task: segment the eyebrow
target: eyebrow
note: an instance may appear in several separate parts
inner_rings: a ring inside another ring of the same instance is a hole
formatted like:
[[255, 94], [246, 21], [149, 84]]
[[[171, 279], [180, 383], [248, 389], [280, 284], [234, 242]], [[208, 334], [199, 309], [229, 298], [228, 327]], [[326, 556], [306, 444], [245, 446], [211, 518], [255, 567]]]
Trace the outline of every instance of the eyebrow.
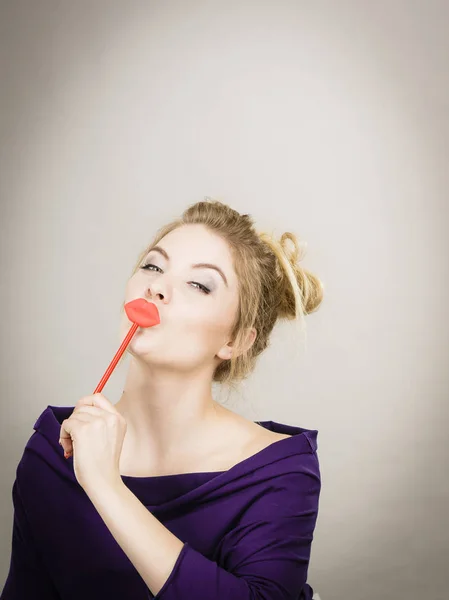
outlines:
[[[193, 268], [207, 268], [216, 270], [221, 276], [225, 284], [228, 288], [228, 282], [226, 277], [224, 273], [221, 268], [216, 265], [208, 263], [198, 263], [190, 266]], [[158, 246], [153, 246], [155, 247], [150, 248], [147, 254], [154, 251], [159, 253], [166, 258], [169, 262], [170, 258], [167, 253], [162, 247]]]

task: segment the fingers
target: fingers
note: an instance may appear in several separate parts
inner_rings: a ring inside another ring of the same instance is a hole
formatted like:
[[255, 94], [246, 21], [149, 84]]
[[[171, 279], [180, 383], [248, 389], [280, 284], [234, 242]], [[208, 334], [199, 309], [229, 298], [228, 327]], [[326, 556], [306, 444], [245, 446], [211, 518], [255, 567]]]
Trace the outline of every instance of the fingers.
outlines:
[[64, 458], [69, 458], [73, 453], [73, 449], [72, 442], [70, 441], [64, 440], [59, 439], [59, 443], [62, 447], [64, 452]]
[[112, 403], [101, 393], [97, 393], [80, 398], [75, 407], [76, 410], [78, 407], [87, 406], [93, 406], [108, 411], [112, 413], [117, 413], [117, 411]]
[[64, 456], [66, 459], [73, 455], [73, 442], [71, 434], [74, 421], [82, 421], [87, 422], [91, 421], [93, 417], [110, 418], [111, 413], [122, 419], [121, 416], [111, 403], [101, 393], [81, 398], [77, 403], [72, 413], [68, 419], [64, 420], [61, 426], [59, 442], [64, 451]]
[[73, 450], [71, 445], [70, 443], [70, 447], [67, 451], [66, 447], [68, 446], [67, 442], [63, 443], [60, 439], [59, 442], [59, 443], [62, 447], [64, 452], [64, 458], [67, 459], [73, 454]]

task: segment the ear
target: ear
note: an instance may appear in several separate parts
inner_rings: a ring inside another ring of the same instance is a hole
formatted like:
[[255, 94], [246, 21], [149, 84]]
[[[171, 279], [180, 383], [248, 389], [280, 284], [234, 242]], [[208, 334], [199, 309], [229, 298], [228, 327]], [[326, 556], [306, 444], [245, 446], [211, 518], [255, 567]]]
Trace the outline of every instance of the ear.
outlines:
[[248, 330], [245, 340], [240, 351], [237, 355], [235, 350], [233, 341], [230, 341], [221, 348], [217, 354], [218, 357], [224, 360], [229, 360], [232, 356], [236, 357], [248, 351], [253, 344], [257, 336], [257, 332], [255, 328], [252, 328]]

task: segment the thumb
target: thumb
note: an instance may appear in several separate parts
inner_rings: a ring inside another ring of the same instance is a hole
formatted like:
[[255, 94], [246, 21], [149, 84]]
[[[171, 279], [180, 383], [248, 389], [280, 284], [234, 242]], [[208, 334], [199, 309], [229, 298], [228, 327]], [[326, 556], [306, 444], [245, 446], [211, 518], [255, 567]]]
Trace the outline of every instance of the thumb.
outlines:
[[62, 447], [64, 451], [65, 458], [68, 458], [73, 452], [73, 444], [71, 436], [64, 427], [65, 420], [62, 425], [60, 432], [59, 443]]

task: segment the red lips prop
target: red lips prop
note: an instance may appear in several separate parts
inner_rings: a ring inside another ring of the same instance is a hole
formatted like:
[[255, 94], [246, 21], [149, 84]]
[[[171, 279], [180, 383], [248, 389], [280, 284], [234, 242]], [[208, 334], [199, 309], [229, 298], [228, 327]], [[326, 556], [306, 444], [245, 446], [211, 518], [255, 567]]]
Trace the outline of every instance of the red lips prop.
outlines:
[[148, 302], [144, 298], [139, 298], [125, 304], [124, 308], [129, 319], [133, 324], [126, 336], [99, 383], [93, 394], [100, 393], [105, 385], [131, 339], [139, 326], [146, 328], [151, 327], [160, 323], [160, 319], [158, 310], [155, 304]]

